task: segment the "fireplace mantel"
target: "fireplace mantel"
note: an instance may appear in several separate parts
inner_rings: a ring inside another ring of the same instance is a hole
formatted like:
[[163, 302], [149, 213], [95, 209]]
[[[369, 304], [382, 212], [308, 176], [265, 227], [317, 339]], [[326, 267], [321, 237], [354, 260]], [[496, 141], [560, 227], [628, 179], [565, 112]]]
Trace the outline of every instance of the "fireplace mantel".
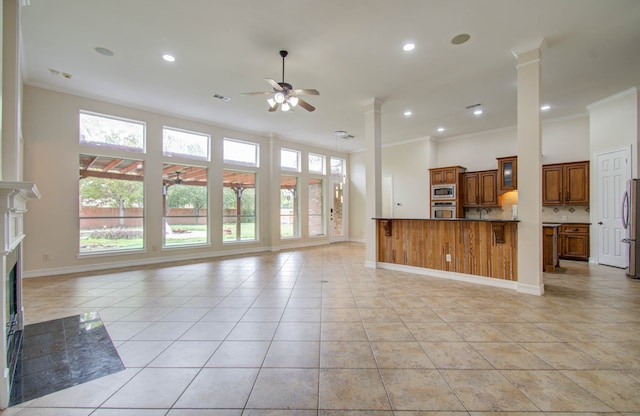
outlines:
[[12, 251], [20, 242], [24, 238], [23, 225], [23, 215], [26, 211], [26, 204], [29, 199], [40, 199], [40, 194], [35, 184], [30, 182], [20, 182], [0, 181], [0, 214], [3, 218], [0, 226], [3, 227], [0, 236], [0, 255], [5, 255]]
[[[22, 290], [22, 247], [21, 243], [24, 238], [23, 216], [26, 211], [27, 200], [40, 198], [40, 194], [35, 184], [28, 182], [22, 182], [0, 181], [0, 256], [1, 294], [2, 312], [0, 312], [0, 328], [4, 328], [0, 343], [0, 409], [6, 408], [9, 402], [12, 378], [13, 359], [9, 359], [19, 346], [22, 335], [23, 323]], [[13, 317], [10, 317], [12, 309], [15, 309]], [[8, 286], [14, 285], [11, 291]], [[8, 298], [13, 298], [13, 304]]]

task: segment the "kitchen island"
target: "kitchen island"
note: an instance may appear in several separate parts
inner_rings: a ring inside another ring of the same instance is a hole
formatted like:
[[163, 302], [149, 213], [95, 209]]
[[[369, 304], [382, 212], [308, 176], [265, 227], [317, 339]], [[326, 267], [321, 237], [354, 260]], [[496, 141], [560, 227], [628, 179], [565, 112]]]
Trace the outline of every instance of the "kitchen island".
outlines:
[[443, 219], [418, 219], [374, 218], [377, 222], [377, 257], [378, 267], [412, 272], [503, 287], [515, 288], [517, 281], [517, 220]]

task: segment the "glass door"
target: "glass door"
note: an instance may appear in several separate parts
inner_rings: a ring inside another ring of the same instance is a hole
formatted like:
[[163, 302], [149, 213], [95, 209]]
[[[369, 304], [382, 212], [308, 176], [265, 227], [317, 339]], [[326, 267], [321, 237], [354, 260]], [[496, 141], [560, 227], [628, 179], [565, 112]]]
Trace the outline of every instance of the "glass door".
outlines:
[[346, 241], [347, 237], [346, 229], [347, 225], [347, 218], [345, 210], [346, 202], [346, 182], [343, 178], [331, 177], [331, 194], [329, 199], [330, 203], [329, 209], [330, 227], [329, 234], [331, 243], [336, 242]]

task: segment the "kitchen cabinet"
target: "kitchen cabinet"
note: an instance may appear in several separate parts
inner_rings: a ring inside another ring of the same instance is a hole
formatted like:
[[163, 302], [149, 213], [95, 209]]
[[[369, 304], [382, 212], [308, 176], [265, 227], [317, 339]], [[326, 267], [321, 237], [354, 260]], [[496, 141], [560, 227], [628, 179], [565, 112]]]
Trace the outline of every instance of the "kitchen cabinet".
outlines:
[[488, 171], [469, 172], [462, 175], [462, 184], [463, 194], [462, 201], [464, 207], [494, 207], [499, 205], [497, 191], [497, 184], [498, 170], [490, 170]]
[[465, 168], [458, 166], [452, 166], [448, 167], [443, 167], [430, 169], [430, 179], [431, 185], [444, 184], [457, 184], [459, 181], [459, 175], [465, 171]]
[[589, 161], [582, 161], [579, 162], [544, 165], [542, 167], [542, 199], [543, 206], [568, 205], [589, 205]]
[[588, 261], [590, 251], [589, 224], [583, 223], [579, 224], [562, 224], [560, 231], [560, 258], [565, 259]]
[[517, 156], [511, 156], [509, 157], [497, 158], [498, 162], [498, 190], [500, 193], [515, 190], [517, 190]]

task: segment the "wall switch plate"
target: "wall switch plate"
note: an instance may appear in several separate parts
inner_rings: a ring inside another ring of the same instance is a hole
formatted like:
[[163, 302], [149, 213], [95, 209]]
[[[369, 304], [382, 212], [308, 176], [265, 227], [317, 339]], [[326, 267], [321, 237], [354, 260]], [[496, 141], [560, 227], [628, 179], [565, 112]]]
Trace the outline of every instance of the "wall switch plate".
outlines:
[[451, 254], [446, 254], [446, 260], [447, 262], [451, 262]]

